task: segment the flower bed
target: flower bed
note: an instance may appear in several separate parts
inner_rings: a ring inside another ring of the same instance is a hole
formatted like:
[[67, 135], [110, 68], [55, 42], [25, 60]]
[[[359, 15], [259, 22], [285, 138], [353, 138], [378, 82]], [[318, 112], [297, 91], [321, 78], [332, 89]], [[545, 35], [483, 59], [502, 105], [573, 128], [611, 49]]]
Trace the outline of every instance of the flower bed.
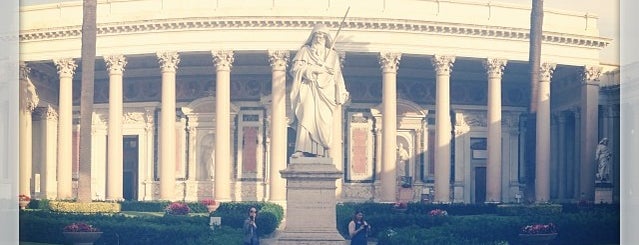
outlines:
[[74, 222], [76, 223], [72, 223], [64, 227], [63, 230], [65, 232], [98, 232], [101, 231], [97, 228], [92, 226], [92, 225], [82, 222]]
[[182, 202], [171, 202], [165, 209], [165, 213], [171, 215], [186, 215], [190, 212], [190, 208], [189, 207], [186, 203]]

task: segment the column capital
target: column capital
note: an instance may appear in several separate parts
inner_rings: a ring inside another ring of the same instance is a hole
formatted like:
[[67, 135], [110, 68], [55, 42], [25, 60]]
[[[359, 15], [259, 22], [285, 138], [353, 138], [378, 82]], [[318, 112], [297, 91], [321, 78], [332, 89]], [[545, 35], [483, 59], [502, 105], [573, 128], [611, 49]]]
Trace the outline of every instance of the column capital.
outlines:
[[393, 73], [397, 72], [401, 58], [401, 53], [395, 52], [380, 52], [379, 61], [380, 67], [383, 72], [393, 72]]
[[435, 55], [431, 58], [431, 62], [437, 74], [444, 74], [449, 75], [452, 70], [453, 65], [455, 61], [455, 56], [451, 55]]
[[234, 62], [234, 53], [233, 51], [225, 50], [213, 50], [215, 51], [211, 51], [212, 57], [213, 55], [213, 59], [214, 67], [215, 65], [217, 71], [230, 71], [232, 67], [232, 63]]
[[20, 68], [20, 81], [19, 79], [21, 89], [20, 92], [20, 108], [28, 112], [32, 112], [35, 109], [39, 102], [39, 98], [36, 91], [36, 88], [29, 78], [30, 68], [22, 61], [19, 66]]
[[43, 117], [44, 117], [48, 120], [53, 120], [57, 121], [58, 119], [58, 114], [56, 110], [49, 104], [45, 110], [45, 113], [43, 113]]
[[602, 67], [598, 66], [589, 66], [587, 65], [582, 67], [582, 84], [589, 85], [599, 85], [600, 77], [600, 76], [602, 72]]
[[109, 74], [109, 75], [114, 74], [122, 74], [127, 63], [126, 59], [125, 59], [124, 55], [120, 54], [115, 54], [117, 55], [112, 55], [104, 56], [104, 60], [106, 64], [107, 70]]
[[556, 67], [556, 64], [552, 63], [547, 63], [545, 62], [541, 64], [540, 69], [540, 76], [539, 78], [540, 82], [544, 82], [545, 81], [550, 82], [552, 77], [552, 75]]
[[268, 54], [270, 66], [271, 66], [273, 71], [279, 70], [280, 71], [285, 71], [288, 65], [288, 62], [290, 57], [290, 53], [289, 51], [281, 50], [268, 50]]
[[503, 74], [503, 71], [507, 63], [507, 59], [499, 58], [487, 58], [487, 59], [483, 61], [483, 65], [486, 70], [488, 78], [501, 78]]
[[77, 64], [75, 64], [75, 61], [71, 58], [65, 58], [61, 59], [57, 59], [53, 61], [56, 66], [60, 77], [72, 77], [74, 74], [76, 67], [77, 69]]
[[558, 119], [559, 123], [565, 123], [567, 119], [567, 112], [565, 111], [559, 111], [557, 117], [558, 115]]
[[176, 51], [166, 51], [162, 52], [158, 52], [156, 53], [158, 60], [158, 62], [163, 73], [164, 72], [176, 72], [179, 62], [180, 62], [179, 55]]
[[574, 106], [570, 108], [569, 111], [573, 113], [573, 114], [576, 119], [579, 118], [580, 118], [581, 108], [578, 106]]

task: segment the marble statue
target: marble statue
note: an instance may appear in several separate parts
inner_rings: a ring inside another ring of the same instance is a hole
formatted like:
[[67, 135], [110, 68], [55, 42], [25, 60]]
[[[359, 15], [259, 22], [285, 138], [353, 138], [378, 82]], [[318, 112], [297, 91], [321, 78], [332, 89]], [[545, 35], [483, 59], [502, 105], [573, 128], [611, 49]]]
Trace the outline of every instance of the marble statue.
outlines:
[[612, 154], [608, 147], [608, 139], [603, 137], [599, 143], [596, 150], [596, 155], [597, 167], [596, 180], [603, 182], [607, 182], [610, 181], [610, 166], [611, 162]]
[[408, 176], [408, 173], [406, 173], [408, 162], [410, 156], [408, 152], [402, 143], [399, 143], [397, 150], [398, 157], [397, 166], [397, 172], [399, 176]]
[[290, 96], [291, 106], [296, 118], [297, 128], [295, 151], [291, 157], [328, 157], [332, 136], [333, 115], [338, 105], [342, 104], [348, 99], [349, 94], [345, 87], [338, 54], [333, 48], [333, 40], [327, 28], [322, 24], [317, 24], [304, 44], [297, 52], [290, 71], [293, 81]]

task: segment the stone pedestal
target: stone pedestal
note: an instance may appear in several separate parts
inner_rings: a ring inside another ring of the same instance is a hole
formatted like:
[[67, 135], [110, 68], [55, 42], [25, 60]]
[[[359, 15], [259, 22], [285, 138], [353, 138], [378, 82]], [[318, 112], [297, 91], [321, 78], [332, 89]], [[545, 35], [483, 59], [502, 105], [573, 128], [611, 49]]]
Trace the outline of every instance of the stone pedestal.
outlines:
[[341, 178], [342, 172], [336, 169], [330, 158], [302, 157], [300, 158], [291, 158], [290, 163], [285, 170], [280, 171], [282, 177], [287, 180], [287, 196], [286, 227], [279, 235], [276, 240], [276, 244], [281, 245], [295, 244], [318, 245], [345, 245], [345, 240], [338, 232], [336, 228], [336, 212], [335, 207], [336, 203], [335, 192], [336, 188], [335, 183], [337, 179]]
[[606, 203], [612, 203], [613, 199], [612, 197], [613, 195], [613, 187], [611, 183], [596, 183], [595, 186], [595, 195], [594, 202], [595, 204]]

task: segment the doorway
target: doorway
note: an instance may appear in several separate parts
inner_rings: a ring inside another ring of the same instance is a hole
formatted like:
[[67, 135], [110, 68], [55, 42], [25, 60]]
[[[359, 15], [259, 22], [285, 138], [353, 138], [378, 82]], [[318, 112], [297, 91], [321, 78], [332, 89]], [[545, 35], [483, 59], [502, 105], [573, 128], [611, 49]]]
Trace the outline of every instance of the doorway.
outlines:
[[474, 191], [475, 199], [475, 203], [478, 204], [483, 204], [486, 200], [486, 167], [476, 167], [475, 170], [475, 184], [474, 182], [475, 188], [475, 193]]
[[139, 135], [127, 135], [123, 137], [123, 198], [126, 200], [138, 200], [138, 174], [139, 142]]

